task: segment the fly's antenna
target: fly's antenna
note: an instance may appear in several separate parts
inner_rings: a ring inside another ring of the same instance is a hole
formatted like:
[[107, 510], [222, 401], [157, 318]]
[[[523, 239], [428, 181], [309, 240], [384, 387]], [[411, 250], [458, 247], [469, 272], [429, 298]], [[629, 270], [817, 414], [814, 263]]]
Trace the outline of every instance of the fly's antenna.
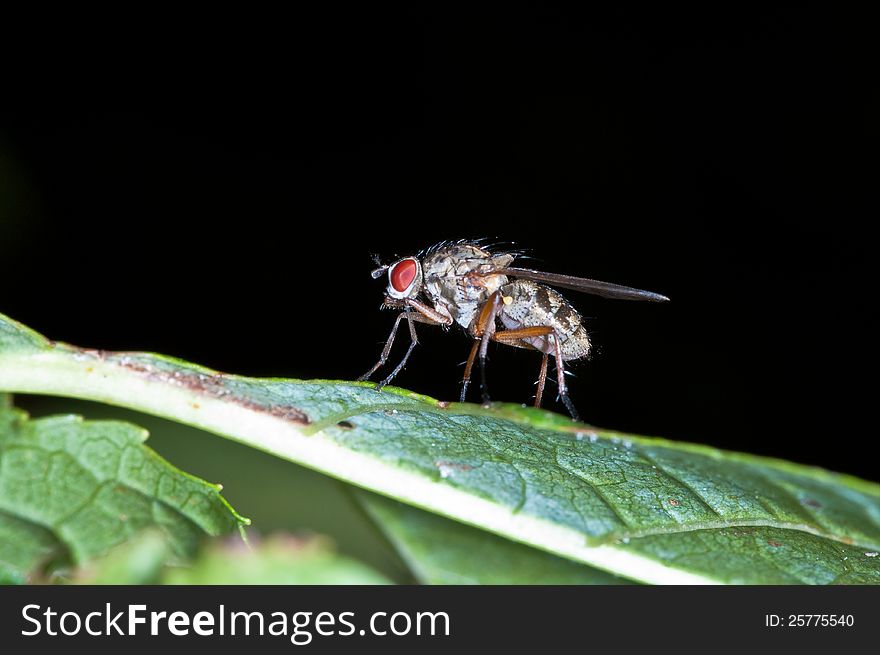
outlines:
[[390, 265], [382, 264], [381, 259], [379, 255], [374, 253], [370, 256], [377, 267], [371, 273], [372, 279], [377, 279], [385, 274]]

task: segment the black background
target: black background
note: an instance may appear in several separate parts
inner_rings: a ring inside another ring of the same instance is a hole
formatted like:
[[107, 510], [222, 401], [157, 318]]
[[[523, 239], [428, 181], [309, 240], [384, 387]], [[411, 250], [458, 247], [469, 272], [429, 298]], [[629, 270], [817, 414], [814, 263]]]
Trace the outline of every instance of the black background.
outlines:
[[[0, 310], [54, 339], [99, 348], [158, 351], [238, 374], [353, 379], [375, 362], [394, 315], [378, 311], [384, 283], [370, 280], [371, 253], [408, 255], [440, 239], [481, 236], [510, 240], [531, 251], [536, 267], [656, 290], [673, 298], [666, 306], [569, 296], [588, 319], [597, 354], [576, 368], [571, 393], [585, 420], [596, 425], [782, 457], [877, 479], [876, 466], [864, 453], [874, 439], [865, 426], [873, 417], [873, 286], [865, 200], [875, 175], [878, 97], [865, 66], [871, 50], [863, 16], [831, 16], [819, 8], [740, 10], [553, 10], [535, 5], [489, 11], [438, 7], [427, 9], [330, 8], [311, 14], [78, 17], [90, 30], [61, 24], [10, 45], [9, 69], [27, 84], [8, 83], [0, 127]], [[462, 333], [422, 327], [422, 344], [397, 383], [442, 399], [455, 399], [469, 341]], [[528, 403], [539, 359], [534, 353], [497, 347], [490, 351], [493, 398]]]

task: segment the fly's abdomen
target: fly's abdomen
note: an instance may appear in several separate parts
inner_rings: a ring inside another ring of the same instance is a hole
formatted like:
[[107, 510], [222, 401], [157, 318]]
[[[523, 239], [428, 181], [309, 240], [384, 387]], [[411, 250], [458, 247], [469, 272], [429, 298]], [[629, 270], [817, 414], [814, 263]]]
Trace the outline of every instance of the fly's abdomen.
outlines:
[[[498, 316], [505, 329], [545, 326], [554, 328], [559, 337], [563, 361], [579, 359], [589, 355], [590, 341], [579, 314], [559, 293], [549, 287], [527, 280], [515, 280], [501, 287], [503, 303], [499, 309]], [[556, 349], [548, 335], [524, 338], [518, 347], [531, 348], [547, 353], [554, 354]]]

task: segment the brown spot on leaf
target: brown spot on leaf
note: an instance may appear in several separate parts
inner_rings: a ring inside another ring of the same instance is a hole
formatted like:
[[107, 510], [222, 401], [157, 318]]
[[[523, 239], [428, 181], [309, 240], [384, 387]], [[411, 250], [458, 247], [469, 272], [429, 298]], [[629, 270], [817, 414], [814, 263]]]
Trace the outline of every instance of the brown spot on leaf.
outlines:
[[466, 472], [474, 469], [474, 467], [468, 464], [449, 461], [447, 460], [438, 460], [434, 462], [440, 473], [440, 478], [446, 478], [455, 472]]
[[337, 427], [339, 427], [345, 429], [352, 429], [356, 426], [350, 422], [344, 420], [337, 423]]
[[671, 498], [669, 499], [668, 500], [669, 504], [676, 507], [681, 505], [680, 504], [680, 503], [677, 499]]
[[[136, 358], [139, 354], [116, 353], [112, 356], [114, 363], [142, 375], [150, 379], [182, 387], [192, 391], [216, 398], [221, 398], [250, 410], [268, 414], [286, 421], [302, 424], [310, 423], [309, 417], [302, 411], [297, 408], [286, 405], [262, 404], [252, 399], [236, 395], [224, 383], [224, 375], [219, 373], [200, 373], [178, 370], [166, 371], [140, 361]], [[109, 354], [104, 351], [87, 351], [90, 352], [100, 352], [102, 360]]]
[[767, 542], [770, 546], [775, 547], [781, 547], [783, 544], [780, 542], [773, 540], [767, 540]]
[[195, 401], [192, 405], [193, 409], [200, 409], [200, 407], [201, 407], [199, 403], [195, 403]]
[[290, 406], [278, 405], [263, 405], [252, 400], [231, 395], [227, 395], [226, 398], [245, 408], [255, 411], [266, 413], [289, 422], [308, 424], [310, 421], [307, 415], [299, 409]]
[[446, 409], [450, 406], [450, 402], [448, 401], [440, 401], [439, 400], [438, 405], [441, 409]]

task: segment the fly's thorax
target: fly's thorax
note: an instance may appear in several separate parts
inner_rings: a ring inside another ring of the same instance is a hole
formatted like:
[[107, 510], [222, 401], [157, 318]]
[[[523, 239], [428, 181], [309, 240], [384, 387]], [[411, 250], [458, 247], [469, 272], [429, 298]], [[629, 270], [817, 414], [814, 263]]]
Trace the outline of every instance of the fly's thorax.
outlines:
[[[506, 329], [543, 326], [552, 327], [559, 336], [563, 359], [568, 360], [579, 359], [588, 356], [590, 349], [590, 341], [580, 315], [563, 296], [551, 288], [528, 280], [515, 280], [501, 287], [503, 301], [499, 308], [498, 318]], [[522, 347], [532, 347], [542, 352], [555, 353], [552, 341], [544, 336], [525, 339]]]
[[509, 281], [505, 275], [496, 274], [492, 275], [491, 272], [510, 265], [515, 256], [508, 254], [492, 254], [471, 244], [453, 244], [430, 253], [421, 261], [424, 278], [424, 291], [434, 305], [444, 307], [458, 324], [465, 328], [469, 327], [482, 306], [490, 296]]

